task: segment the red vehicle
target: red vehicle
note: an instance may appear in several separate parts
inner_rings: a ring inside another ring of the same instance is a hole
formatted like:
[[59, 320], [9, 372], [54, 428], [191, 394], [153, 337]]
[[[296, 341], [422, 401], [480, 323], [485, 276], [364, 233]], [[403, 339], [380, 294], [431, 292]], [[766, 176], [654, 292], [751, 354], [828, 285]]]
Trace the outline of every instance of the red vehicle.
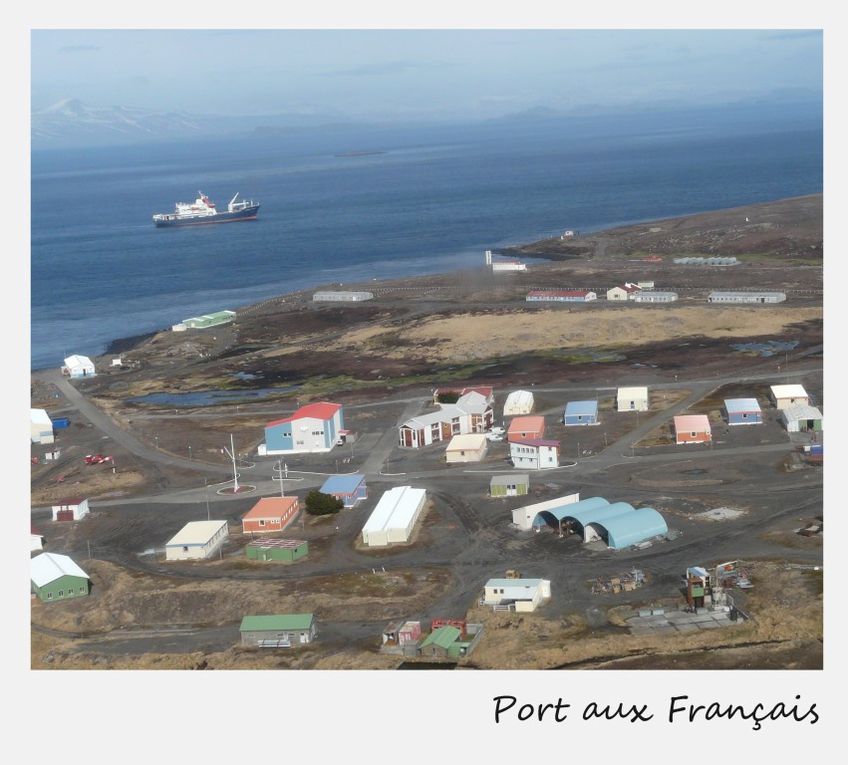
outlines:
[[96, 454], [94, 455], [86, 455], [84, 458], [84, 463], [88, 465], [105, 463], [114, 461], [112, 457], [100, 454]]

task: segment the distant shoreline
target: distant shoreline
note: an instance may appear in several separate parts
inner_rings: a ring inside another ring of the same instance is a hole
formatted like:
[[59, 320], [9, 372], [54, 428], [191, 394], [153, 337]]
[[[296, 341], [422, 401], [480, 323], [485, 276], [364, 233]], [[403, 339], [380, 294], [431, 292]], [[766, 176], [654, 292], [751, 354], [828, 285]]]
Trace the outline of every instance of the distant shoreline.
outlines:
[[[823, 191], [812, 194], [788, 197], [744, 205], [690, 213], [684, 215], [660, 218], [649, 218], [627, 222], [619, 222], [590, 229], [579, 233], [573, 241], [578, 243], [590, 237], [607, 234], [633, 226], [672, 221], [678, 222], [698, 216], [777, 204], [799, 199], [803, 199], [823, 196]], [[552, 261], [562, 261], [568, 259], [579, 259], [581, 255], [553, 257], [543, 252], [534, 253], [528, 249], [541, 242], [548, 241], [552, 238], [543, 238], [520, 244], [516, 244], [493, 249], [494, 253], [513, 257], [517, 256]], [[467, 269], [459, 267], [436, 273], [418, 273], [392, 279], [383, 279], [372, 282], [358, 282], [346, 284], [345, 288], [373, 289], [392, 284], [410, 282], [424, 277], [433, 278], [445, 277]], [[160, 329], [112, 339], [98, 356], [117, 354], [131, 350], [144, 341], [168, 329], [164, 327]], [[331, 289], [337, 284], [330, 282], [324, 282], [313, 286], [276, 295], [235, 307], [236, 312], [247, 310], [265, 301], [312, 292], [323, 288]], [[52, 367], [31, 368], [32, 374]], [[483, 255], [481, 250], [480, 264], [482, 267]], [[366, 152], [369, 154], [386, 152]], [[360, 155], [354, 152], [347, 155]]]

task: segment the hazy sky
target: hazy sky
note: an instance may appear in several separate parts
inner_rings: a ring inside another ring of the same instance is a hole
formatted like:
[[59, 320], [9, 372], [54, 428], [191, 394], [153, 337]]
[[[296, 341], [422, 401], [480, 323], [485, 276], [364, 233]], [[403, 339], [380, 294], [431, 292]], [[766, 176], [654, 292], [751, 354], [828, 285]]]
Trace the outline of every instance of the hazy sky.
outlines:
[[549, 30], [533, 31], [181, 30], [119, 31], [45, 30], [32, 32], [32, 107], [37, 110], [69, 97], [94, 106], [118, 105], [214, 114], [264, 114], [295, 111], [327, 113], [366, 119], [436, 118], [441, 119], [490, 117], [543, 105], [559, 109], [579, 109], [654, 102], [717, 103], [757, 97], [774, 91], [799, 88], [819, 93], [822, 88], [822, 34], [818, 31], [792, 30], [724, 31], [681, 31]]

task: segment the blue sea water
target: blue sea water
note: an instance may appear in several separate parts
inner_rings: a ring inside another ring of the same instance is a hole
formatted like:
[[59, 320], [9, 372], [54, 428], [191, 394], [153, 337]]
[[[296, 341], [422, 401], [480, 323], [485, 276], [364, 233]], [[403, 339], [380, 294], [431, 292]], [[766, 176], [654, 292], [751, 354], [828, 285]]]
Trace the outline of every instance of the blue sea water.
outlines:
[[[819, 116], [784, 123], [763, 119], [731, 124], [696, 116], [673, 123], [657, 120], [509, 123], [446, 128], [366, 128], [258, 135], [211, 142], [40, 152], [32, 155], [31, 290], [31, 367], [57, 366], [69, 353], [99, 355], [111, 340], [167, 327], [188, 316], [245, 305], [276, 294], [321, 285], [445, 271], [482, 262], [482, 251], [558, 233], [567, 228], [585, 231], [628, 222], [674, 216], [822, 191], [822, 134]], [[172, 209], [175, 201], [192, 201], [200, 188], [222, 207], [236, 191], [262, 203], [258, 221], [182, 229], [155, 229], [150, 215]], [[356, 156], [339, 156], [354, 151], [381, 152]]]

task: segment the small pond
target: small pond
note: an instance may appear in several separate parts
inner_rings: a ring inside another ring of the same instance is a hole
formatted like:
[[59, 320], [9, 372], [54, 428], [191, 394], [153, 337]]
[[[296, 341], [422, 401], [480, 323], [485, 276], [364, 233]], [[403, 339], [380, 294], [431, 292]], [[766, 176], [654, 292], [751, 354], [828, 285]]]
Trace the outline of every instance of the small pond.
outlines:
[[237, 390], [216, 390], [194, 391], [180, 393], [176, 392], [159, 392], [126, 399], [129, 404], [175, 407], [198, 407], [247, 402], [265, 399], [274, 396], [292, 392], [298, 389], [298, 385], [287, 387]]

